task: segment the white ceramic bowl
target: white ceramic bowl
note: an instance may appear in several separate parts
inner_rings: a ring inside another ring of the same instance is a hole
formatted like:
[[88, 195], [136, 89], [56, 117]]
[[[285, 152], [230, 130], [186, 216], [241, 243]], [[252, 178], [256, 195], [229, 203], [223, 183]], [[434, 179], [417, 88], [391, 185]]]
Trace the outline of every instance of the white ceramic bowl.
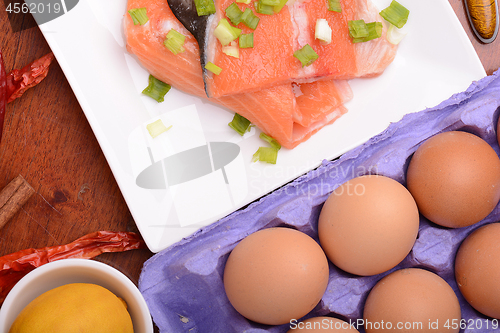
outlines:
[[138, 289], [132, 281], [122, 273], [114, 268], [98, 261], [87, 259], [63, 259], [46, 264], [35, 269], [22, 278], [10, 291], [0, 309], [0, 333], [7, 333], [18, 314], [34, 299], [43, 293], [59, 286], [71, 283], [93, 283], [106, 288], [126, 301], [132, 320], [135, 333], [153, 333], [152, 319], [145, 301]]

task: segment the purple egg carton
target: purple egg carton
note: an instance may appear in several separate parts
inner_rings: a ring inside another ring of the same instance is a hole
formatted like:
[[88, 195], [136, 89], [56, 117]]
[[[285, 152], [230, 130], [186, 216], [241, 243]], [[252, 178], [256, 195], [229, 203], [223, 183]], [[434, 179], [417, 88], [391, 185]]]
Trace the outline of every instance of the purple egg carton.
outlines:
[[[404, 116], [399, 122], [390, 124], [385, 131], [333, 161], [324, 161], [321, 166], [261, 199], [182, 240], [150, 258], [144, 265], [139, 282], [139, 287], [148, 305], [154, 321], [161, 332], [218, 333], [228, 333], [287, 332], [289, 325], [271, 326], [257, 324], [246, 319], [234, 310], [225, 294], [222, 280], [225, 261], [231, 251], [241, 239], [261, 229], [276, 226], [292, 227], [309, 235], [318, 241], [317, 230], [318, 217], [323, 204], [332, 191], [347, 180], [366, 174], [377, 174], [387, 176], [406, 185], [405, 173], [412, 154], [427, 138], [444, 131], [461, 130], [475, 134], [487, 141], [498, 154], [500, 150], [497, 142], [496, 131], [500, 101], [500, 70], [474, 83], [464, 92], [456, 94], [437, 106]], [[315, 309], [304, 318], [327, 315], [355, 323], [362, 318], [364, 302], [371, 288], [384, 276], [395, 270], [411, 267], [425, 268], [438, 274], [450, 284], [460, 301], [463, 319], [461, 332], [500, 332], [498, 322], [475, 311], [464, 299], [460, 293], [454, 278], [454, 260], [457, 250], [463, 239], [479, 226], [500, 220], [500, 205], [493, 212], [482, 221], [472, 226], [458, 229], [451, 229], [440, 227], [421, 217], [418, 237], [411, 252], [398, 266], [387, 272], [375, 276], [361, 277], [346, 273], [330, 264], [330, 277], [327, 289], [321, 301]]]

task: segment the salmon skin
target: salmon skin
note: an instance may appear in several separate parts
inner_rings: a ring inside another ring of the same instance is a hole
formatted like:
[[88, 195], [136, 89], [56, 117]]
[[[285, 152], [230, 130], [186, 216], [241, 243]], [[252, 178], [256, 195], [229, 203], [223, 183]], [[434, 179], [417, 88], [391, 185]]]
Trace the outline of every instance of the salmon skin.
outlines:
[[[196, 40], [200, 50], [204, 50], [207, 36], [207, 27], [209, 23], [210, 16], [207, 15], [199, 16], [197, 12], [194, 0], [169, 0], [168, 4], [172, 12], [177, 19], [192, 35]], [[200, 60], [201, 68], [204, 69], [206, 64], [206, 58], [200, 53]]]
[[[225, 9], [235, 0], [214, 0], [217, 13], [201, 18], [197, 16], [193, 0], [169, 0], [169, 4], [174, 14], [194, 36], [200, 46], [200, 57], [206, 93], [210, 98], [254, 91], [272, 86], [294, 82], [309, 82], [318, 80], [347, 79], [379, 75], [393, 60], [397, 47], [389, 43], [385, 38], [386, 29], [385, 22], [379, 15], [378, 9], [368, 0], [342, 0], [342, 13], [329, 11], [327, 0], [296, 0], [293, 4], [283, 7], [280, 12], [270, 15], [255, 13], [260, 19], [258, 27], [253, 30], [240, 23], [236, 26], [244, 33], [254, 32], [254, 48], [240, 49], [239, 59], [224, 54], [220, 43], [214, 35], [214, 30], [221, 19], [225, 17]], [[384, 24], [384, 37], [364, 43], [352, 43], [348, 30], [348, 21], [362, 19], [368, 22], [378, 21]], [[325, 18], [332, 29], [332, 43], [326, 45], [315, 39], [315, 23], [318, 18]], [[310, 45], [319, 56], [313, 64], [305, 67], [293, 56], [294, 52], [306, 45]], [[217, 76], [205, 69], [206, 62], [211, 62], [223, 69]], [[247, 7], [255, 11], [253, 2], [249, 4], [237, 4], [243, 12]]]
[[[330, 124], [348, 111], [343, 105], [353, 97], [349, 84], [345, 81], [330, 81], [301, 84], [296, 83], [277, 85], [270, 88], [253, 92], [215, 98], [207, 98], [204, 88], [198, 44], [195, 38], [175, 17], [166, 1], [162, 0], [128, 0], [127, 10], [134, 8], [146, 8], [149, 20], [145, 25], [134, 25], [128, 13], [124, 17], [124, 29], [128, 51], [133, 54], [145, 69], [158, 79], [170, 84], [175, 88], [185, 92], [208, 100], [245, 117], [267, 134], [274, 138], [285, 148], [293, 148], [306, 140], [325, 125]], [[169, 51], [163, 44], [166, 35], [172, 28], [186, 36], [185, 51], [176, 55]]]

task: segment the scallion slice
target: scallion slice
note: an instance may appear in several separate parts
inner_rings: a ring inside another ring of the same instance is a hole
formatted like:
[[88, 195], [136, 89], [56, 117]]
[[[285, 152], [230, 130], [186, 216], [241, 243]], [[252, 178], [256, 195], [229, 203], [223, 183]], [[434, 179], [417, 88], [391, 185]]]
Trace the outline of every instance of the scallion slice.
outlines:
[[364, 37], [358, 38], [353, 38], [353, 43], [365, 42], [381, 37], [382, 33], [383, 26], [381, 22], [371, 22], [366, 24], [367, 32], [368, 30], [368, 35]]
[[222, 68], [219, 67], [211, 62], [209, 62], [205, 65], [205, 69], [206, 69], [215, 74], [215, 75], [219, 75], [221, 73], [222, 69]]
[[381, 11], [380, 14], [384, 19], [398, 28], [402, 28], [406, 23], [408, 19], [409, 14], [409, 10], [405, 7], [399, 3], [397, 1], [393, 0], [389, 6]]
[[328, 7], [329, 11], [342, 12], [341, 3], [340, 5], [340, 0], [328, 0]]
[[242, 48], [253, 48], [253, 33], [248, 33], [250, 34], [244, 34], [240, 35], [239, 40], [239, 47]]
[[161, 119], [159, 119], [151, 123], [146, 125], [146, 127], [150, 135], [154, 138], [163, 133], [169, 130], [172, 126], [166, 127]]
[[147, 15], [147, 9], [144, 7], [140, 8], [133, 8], [129, 10], [128, 11], [128, 12], [131, 17], [133, 21], [134, 25], [144, 25], [149, 19]]
[[271, 6], [278, 6], [280, 4], [280, 0], [258, 0], [262, 3], [260, 4]]
[[250, 124], [251, 124], [249, 120], [242, 116], [237, 113], [235, 113], [233, 118], [231, 122], [227, 124], [230, 127], [242, 136], [246, 133], [250, 131]]
[[224, 18], [222, 18], [217, 26], [214, 30], [214, 34], [218, 39], [223, 46], [227, 45], [231, 42], [237, 38], [238, 38], [241, 33], [241, 29], [231, 26], [228, 20]]
[[312, 48], [309, 44], [306, 44], [305, 46], [298, 50], [294, 52], [293, 56], [297, 58], [302, 64], [302, 67], [308, 66], [312, 64], [317, 58], [318, 60], [318, 55]]
[[247, 8], [246, 8], [241, 17], [241, 21], [249, 28], [255, 30], [257, 27], [260, 20], [260, 18], [255, 15], [251, 9]]
[[350, 20], [352, 21], [348, 21], [348, 23], [349, 35], [354, 39], [367, 37], [368, 35], [368, 30], [366, 24], [363, 20]]
[[226, 15], [234, 25], [238, 25], [241, 21], [241, 17], [243, 13], [235, 2], [232, 3], [232, 4], [227, 7], [225, 11]]
[[164, 46], [168, 49], [174, 54], [176, 55], [177, 54], [185, 51], [185, 48], [183, 47], [185, 40], [186, 37], [174, 29], [172, 29], [167, 33], [166, 38], [164, 41]]
[[213, 1], [214, 0], [194, 0], [198, 16], [202, 16], [214, 14], [216, 12], [215, 5]]
[[255, 2], [254, 3], [257, 13], [269, 15], [273, 15], [274, 13], [274, 7], [270, 5], [265, 5], [267, 4], [262, 3], [262, 0], [259, 0]]
[[278, 152], [281, 148], [281, 146], [276, 140], [265, 133], [261, 132], [259, 136], [261, 139], [269, 143], [272, 147], [259, 147], [257, 151], [252, 158], [252, 162], [261, 161], [273, 164], [276, 164], [277, 156]]
[[169, 90], [172, 89], [170, 85], [161, 81], [157, 79], [152, 75], [149, 75], [148, 82], [149, 83], [147, 87], [142, 91], [143, 94], [148, 96], [159, 102], [159, 103], [164, 101], [164, 97]]
[[317, 19], [315, 29], [315, 39], [319, 39], [322, 43], [327, 44], [331, 43], [332, 39], [332, 30], [328, 23], [329, 22], [325, 19]]
[[236, 0], [237, 4], [238, 3], [250, 4], [251, 0]]
[[270, 147], [259, 147], [257, 151], [253, 156], [252, 158], [252, 162], [260, 161], [269, 163], [274, 164], [276, 164], [278, 151], [276, 148]]
[[259, 136], [262, 140], [266, 141], [270, 144], [272, 148], [274, 148], [278, 150], [281, 149], [281, 145], [273, 138], [269, 136], [263, 132], [261, 132]]
[[273, 9], [274, 13], [279, 13], [283, 7], [287, 4], [288, 0], [280, 0], [279, 4], [274, 6], [273, 5]]
[[391, 24], [390, 24], [388, 29], [387, 32], [386, 38], [391, 44], [398, 45], [405, 36], [406, 36], [407, 32], [406, 30], [397, 28], [397, 27]]
[[230, 56], [237, 58], [239, 58], [239, 49], [238, 44], [234, 41], [233, 40], [230, 44], [222, 47], [222, 52], [227, 55]]

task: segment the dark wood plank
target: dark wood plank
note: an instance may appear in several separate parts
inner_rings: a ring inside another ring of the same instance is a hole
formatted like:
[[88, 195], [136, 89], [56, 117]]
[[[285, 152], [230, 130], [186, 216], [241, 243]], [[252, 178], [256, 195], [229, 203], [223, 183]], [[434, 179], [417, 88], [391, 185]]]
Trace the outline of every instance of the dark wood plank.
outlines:
[[[6, 185], [19, 174], [23, 175], [37, 192], [0, 232], [0, 256], [28, 248], [37, 248], [68, 243], [84, 235], [98, 230], [129, 231], [138, 232], [132, 217], [90, 126], [58, 63], [54, 61], [50, 67], [49, 74], [39, 85], [27, 91], [22, 97], [7, 105], [3, 137], [0, 143], [0, 189]], [[49, 52], [50, 48], [37, 27], [13, 33], [3, 5], [0, 1], [0, 42], [7, 71], [21, 67]], [[118, 268], [137, 284], [143, 262], [153, 254], [148, 250], [136, 250], [128, 252], [99, 255], [96, 259]]]

